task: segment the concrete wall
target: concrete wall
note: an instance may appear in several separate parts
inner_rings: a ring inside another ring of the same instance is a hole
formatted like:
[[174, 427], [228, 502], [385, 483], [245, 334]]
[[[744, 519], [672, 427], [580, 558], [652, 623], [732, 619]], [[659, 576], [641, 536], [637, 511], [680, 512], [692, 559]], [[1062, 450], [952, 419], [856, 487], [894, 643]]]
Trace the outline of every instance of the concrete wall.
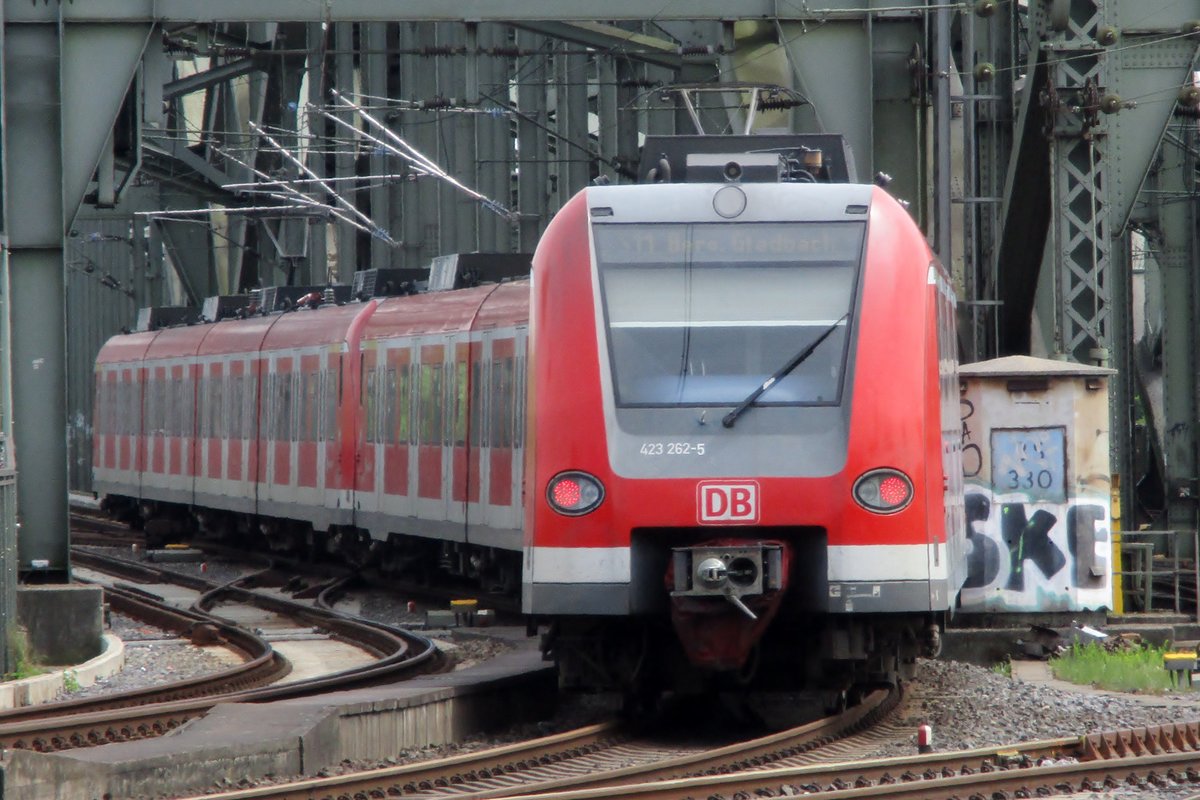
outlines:
[[32, 655], [40, 665], [78, 665], [91, 659], [103, 652], [103, 592], [101, 587], [76, 584], [49, 585], [20, 587], [17, 592], [17, 622], [26, 632]]

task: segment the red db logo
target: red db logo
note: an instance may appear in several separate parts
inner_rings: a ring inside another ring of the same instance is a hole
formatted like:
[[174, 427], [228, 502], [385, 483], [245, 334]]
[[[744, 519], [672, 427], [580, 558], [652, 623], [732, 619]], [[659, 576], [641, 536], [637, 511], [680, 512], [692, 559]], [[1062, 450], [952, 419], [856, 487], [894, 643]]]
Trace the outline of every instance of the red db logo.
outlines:
[[758, 493], [759, 487], [756, 481], [736, 483], [714, 482], [703, 482], [698, 485], [698, 516], [700, 524], [750, 524], [757, 523], [759, 519]]

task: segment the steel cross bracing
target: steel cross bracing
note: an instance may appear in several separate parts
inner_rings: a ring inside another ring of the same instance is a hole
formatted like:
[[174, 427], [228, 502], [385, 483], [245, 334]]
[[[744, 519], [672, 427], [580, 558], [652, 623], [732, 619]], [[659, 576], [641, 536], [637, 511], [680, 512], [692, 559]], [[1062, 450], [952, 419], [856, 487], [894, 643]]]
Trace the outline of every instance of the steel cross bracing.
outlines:
[[[108, 269], [144, 306], [235, 290], [253, 280], [316, 283], [368, 266], [417, 266], [447, 252], [532, 250], [547, 219], [588, 179], [630, 180], [642, 134], [691, 130], [687, 111], [657, 104], [656, 86], [683, 81], [769, 80], [802, 93], [810, 105], [758, 117], [763, 127], [846, 133], [855, 147], [861, 180], [887, 171], [894, 194], [910, 202], [947, 264], [963, 257], [968, 297], [979, 313], [974, 356], [984, 358], [1018, 343], [1030, 352], [1030, 318], [1040, 321], [1044, 348], [1086, 362], [1109, 352], [1116, 367], [1127, 357], [1125, 224], [1169, 113], [1168, 103], [1120, 103], [1111, 117], [1096, 109], [1109, 92], [1137, 98], [1183, 80], [1197, 43], [1177, 33], [1197, 12], [1170, 0], [1003, 3], [988, 16], [982, 3], [957, 7], [906, 0], [824, 0], [800, 4], [672, 2], [652, 11], [633, 3], [607, 4], [600, 22], [593, 1], [422, 2], [113, 0], [37, 3], [0, 0], [5, 27], [4, 143], [8, 234], [15, 267], [16, 335], [33, 333], [39, 352], [19, 351], [21, 434], [26, 437], [30, 486], [53, 486], [61, 470], [63, 413], [36, 397], [54, 396], [64, 360], [42, 331], [65, 328], [63, 313], [46, 299], [60, 294], [64, 245], [105, 264], [89, 213], [107, 198], [133, 222], [132, 211], [262, 202], [228, 186], [254, 180], [254, 169], [284, 181], [303, 175], [250, 131], [255, 122], [337, 191], [364, 182], [350, 197], [398, 246], [334, 218], [236, 215], [206, 225], [163, 217], [134, 237], [149, 249], [128, 272]], [[352, 121], [328, 101], [330, 88], [370, 95], [393, 129], [469, 188], [514, 212], [515, 225], [455, 191], [414, 173], [402, 180], [372, 181], [370, 175], [396, 174], [397, 159], [304, 114], [310, 104]], [[960, 169], [948, 140], [957, 135], [949, 119], [963, 104], [965, 152]], [[334, 203], [312, 183], [294, 183], [312, 204]], [[1017, 120], [1008, 119], [1019, 74], [1026, 89]], [[85, 404], [68, 409], [83, 431], [91, 411]], [[950, 222], [959, 212], [970, 215], [961, 241]], [[54, 560], [63, 552], [53, 530], [44, 544]], [[726, 108], [701, 109], [713, 121], [734, 119]], [[32, 520], [47, 500], [23, 497]], [[980, 61], [994, 65], [993, 77], [974, 78]], [[1108, 45], [1105, 29], [1116, 26], [1125, 40]], [[72, 339], [72, 349], [97, 348], [99, 341]], [[179, 71], [181, 61], [199, 63], [199, 74]], [[1034, 56], [1023, 65], [1020, 48], [1027, 44]], [[91, 374], [71, 372], [71, 382], [86, 382]], [[972, 73], [957, 90], [955, 71]], [[69, 463], [86, 461], [83, 445]]]
[[1108, 205], [1105, 198], [1107, 135], [1100, 106], [1107, 90], [1107, 58], [1096, 38], [1105, 21], [1105, 3], [1101, 0], [1074, 0], [1063, 34], [1043, 41], [1049, 72], [1048, 86], [1042, 98], [1050, 134], [1052, 206], [1058, 212], [1052, 228], [1052, 256], [1057, 267], [1059, 299], [1054, 342], [1055, 352], [1066, 354], [1077, 362], [1107, 365], [1110, 337], [1109, 320], [1110, 310]]

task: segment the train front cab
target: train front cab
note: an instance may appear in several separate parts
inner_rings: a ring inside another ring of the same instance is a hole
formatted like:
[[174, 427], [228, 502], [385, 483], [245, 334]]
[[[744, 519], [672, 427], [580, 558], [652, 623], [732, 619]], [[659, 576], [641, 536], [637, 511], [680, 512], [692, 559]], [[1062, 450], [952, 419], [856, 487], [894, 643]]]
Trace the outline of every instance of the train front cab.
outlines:
[[[829, 659], [851, 661], [863, 672], [894, 670], [903, 638], [909, 661], [926, 626], [951, 605], [960, 582], [958, 542], [947, 543], [948, 445], [942, 440], [948, 423], [937, 390], [953, 372], [953, 354], [938, 354], [954, 340], [938, 327], [936, 298], [953, 302], [919, 232], [897, 202], [871, 186], [738, 185], [692, 184], [590, 188], [558, 213], [535, 255], [531, 319], [524, 610], [555, 621], [546, 643], [565, 685], [621, 685], [641, 680], [648, 669], [747, 674], [777, 657], [794, 682], [800, 661], [821, 673]], [[851, 498], [877, 475], [873, 489], [893, 493], [892, 473], [901, 475], [906, 494], [900, 507], [871, 510]], [[752, 392], [811, 346], [812, 351], [748, 405]]]

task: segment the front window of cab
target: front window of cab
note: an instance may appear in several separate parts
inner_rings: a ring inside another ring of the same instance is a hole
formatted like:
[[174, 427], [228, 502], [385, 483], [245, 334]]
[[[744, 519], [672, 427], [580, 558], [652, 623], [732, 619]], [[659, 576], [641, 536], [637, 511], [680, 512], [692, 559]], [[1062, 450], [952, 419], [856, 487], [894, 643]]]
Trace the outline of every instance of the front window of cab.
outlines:
[[838, 404], [847, 352], [849, 320], [862, 253], [865, 222], [790, 223], [596, 224], [593, 228], [617, 405], [627, 407], [736, 405], [823, 334], [832, 331], [801, 364], [757, 400], [758, 405]]

